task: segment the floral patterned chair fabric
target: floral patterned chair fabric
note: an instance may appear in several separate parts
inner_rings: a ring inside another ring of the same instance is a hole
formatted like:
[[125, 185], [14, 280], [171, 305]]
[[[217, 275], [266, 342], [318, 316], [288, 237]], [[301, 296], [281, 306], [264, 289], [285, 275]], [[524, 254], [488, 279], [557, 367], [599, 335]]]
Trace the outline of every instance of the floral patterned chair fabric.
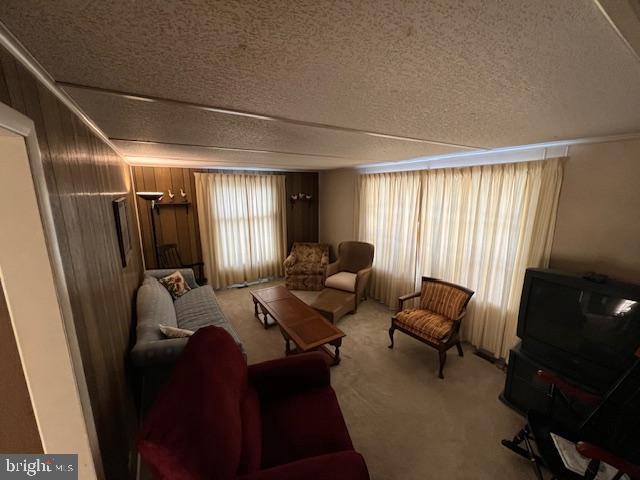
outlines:
[[327, 265], [329, 262], [329, 250], [326, 244], [295, 242], [290, 254], [284, 262], [285, 272], [286, 288], [294, 290], [309, 290], [318, 291], [323, 289]]

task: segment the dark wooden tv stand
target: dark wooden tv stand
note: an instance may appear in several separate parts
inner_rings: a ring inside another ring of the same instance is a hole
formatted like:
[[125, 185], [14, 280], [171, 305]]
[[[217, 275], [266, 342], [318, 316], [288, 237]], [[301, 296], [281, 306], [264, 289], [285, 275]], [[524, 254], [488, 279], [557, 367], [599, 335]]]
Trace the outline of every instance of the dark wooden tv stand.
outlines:
[[[544, 370], [555, 374], [586, 391], [597, 394], [601, 394], [605, 392], [599, 392], [559, 375], [546, 365], [523, 350], [519, 342], [510, 352], [504, 391], [500, 396], [500, 400], [514, 410], [523, 415], [532, 409], [545, 413], [549, 411], [551, 398], [551, 386], [540, 381], [535, 374], [539, 370]], [[555, 404], [553, 411], [553, 417], [557, 420], [564, 422], [574, 414], [560, 404]]]

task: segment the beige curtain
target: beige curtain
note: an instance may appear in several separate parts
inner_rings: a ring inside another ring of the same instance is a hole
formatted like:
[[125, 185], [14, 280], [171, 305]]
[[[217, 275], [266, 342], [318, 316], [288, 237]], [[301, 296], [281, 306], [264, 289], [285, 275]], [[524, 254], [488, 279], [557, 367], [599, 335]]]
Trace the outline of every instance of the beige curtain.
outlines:
[[199, 225], [206, 275], [214, 289], [234, 284], [283, 275], [282, 265], [286, 254], [286, 208], [285, 177], [281, 175], [260, 175], [213, 173], [195, 173], [196, 192], [199, 212]]
[[413, 290], [416, 265], [416, 240], [418, 232], [419, 204], [421, 188], [421, 176], [419, 172], [403, 172], [360, 176], [358, 187], [358, 205], [356, 209], [358, 213], [357, 235], [360, 240], [374, 244], [376, 249], [373, 264], [373, 270], [370, 287], [372, 296], [391, 306], [397, 301], [397, 297]]
[[[463, 325], [462, 337], [500, 357], [506, 357], [515, 340], [518, 310], [525, 269], [531, 266], [544, 266], [548, 264], [559, 193], [562, 179], [562, 162], [559, 158], [545, 161], [483, 166], [455, 169], [442, 169], [419, 172], [421, 191], [416, 214], [419, 224], [415, 238], [417, 247], [414, 269], [400, 268], [393, 270], [396, 284], [405, 283], [413, 273], [410, 283], [412, 287], [399, 294], [407, 293], [419, 288], [422, 275], [437, 277], [471, 288], [476, 292]], [[398, 290], [392, 293], [372, 291], [373, 296], [390, 305], [396, 305]], [[406, 244], [397, 242], [394, 248], [376, 251], [376, 256], [386, 256], [385, 251], [404, 249]], [[384, 182], [375, 175], [369, 175], [370, 179], [362, 178], [361, 183]], [[365, 208], [360, 208], [360, 222], [368, 223], [363, 219], [372, 213]], [[360, 202], [367, 203], [367, 199], [360, 195]], [[413, 180], [406, 190], [413, 189]]]

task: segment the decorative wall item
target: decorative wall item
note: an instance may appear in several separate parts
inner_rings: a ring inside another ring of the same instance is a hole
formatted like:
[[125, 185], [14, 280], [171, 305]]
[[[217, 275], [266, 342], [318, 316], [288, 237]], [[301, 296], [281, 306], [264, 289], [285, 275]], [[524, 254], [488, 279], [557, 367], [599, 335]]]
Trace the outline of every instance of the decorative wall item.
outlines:
[[123, 268], [127, 266], [129, 256], [131, 252], [131, 236], [128, 221], [128, 202], [127, 197], [122, 197], [112, 202], [115, 217], [116, 229], [122, 265]]
[[313, 197], [312, 194], [310, 194], [301, 192], [299, 193], [291, 194], [290, 196], [290, 200], [293, 204], [297, 201], [311, 201]]

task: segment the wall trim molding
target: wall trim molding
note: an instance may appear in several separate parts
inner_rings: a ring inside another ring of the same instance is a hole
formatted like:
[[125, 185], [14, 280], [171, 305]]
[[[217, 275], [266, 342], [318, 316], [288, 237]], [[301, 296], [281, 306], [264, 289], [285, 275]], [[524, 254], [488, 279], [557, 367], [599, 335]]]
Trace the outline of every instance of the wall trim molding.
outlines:
[[480, 165], [510, 163], [542, 160], [549, 158], [567, 156], [569, 147], [575, 145], [616, 142], [640, 139], [640, 132], [607, 136], [591, 137], [511, 147], [498, 148], [487, 151], [475, 151], [423, 157], [404, 161], [374, 163], [353, 167], [361, 173], [377, 173], [445, 168], [456, 168]]
[[29, 71], [69, 109], [75, 114], [99, 137], [118, 155], [124, 159], [123, 155], [117, 147], [101, 129], [97, 125], [62, 88], [60, 88], [54, 79], [44, 68], [10, 31], [2, 21], [0, 21], [0, 44], [4, 47]]
[[262, 171], [285, 172], [310, 172], [310, 173], [322, 171], [316, 168], [295, 168], [290, 166], [268, 165], [257, 163], [244, 164], [227, 162], [223, 163], [212, 164], [194, 160], [177, 157], [162, 157], [136, 156], [126, 155], [125, 159], [129, 165], [143, 167], [162, 167], [185, 168], [212, 170], [249, 170]]

